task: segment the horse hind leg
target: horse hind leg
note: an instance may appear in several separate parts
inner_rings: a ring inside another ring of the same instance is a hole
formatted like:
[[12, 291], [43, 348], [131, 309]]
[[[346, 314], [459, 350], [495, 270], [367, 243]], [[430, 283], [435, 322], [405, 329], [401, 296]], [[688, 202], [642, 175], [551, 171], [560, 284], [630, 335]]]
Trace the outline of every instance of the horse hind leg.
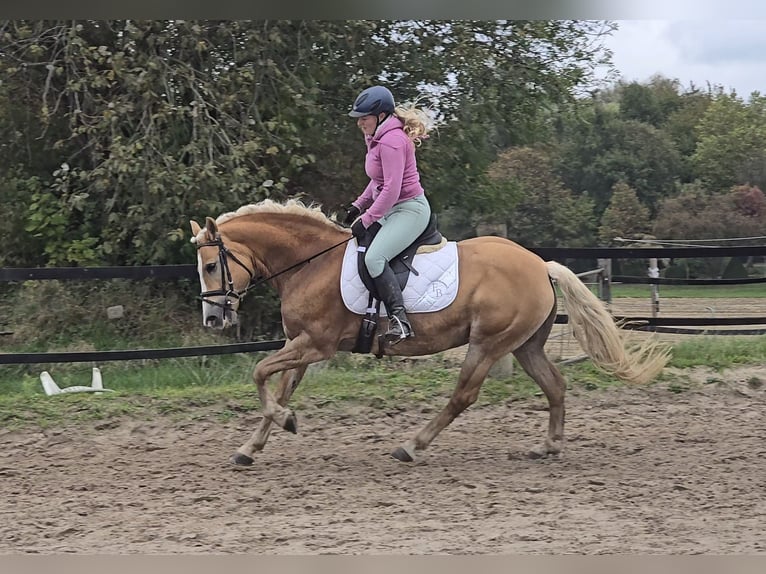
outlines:
[[544, 345], [551, 328], [555, 314], [526, 342], [513, 353], [519, 363], [528, 375], [540, 386], [547, 398], [549, 405], [549, 418], [548, 433], [544, 443], [539, 447], [533, 449], [527, 454], [531, 458], [540, 458], [559, 454], [563, 448], [564, 438], [565, 404], [564, 400], [566, 387], [566, 382], [562, 374], [546, 355]]
[[392, 452], [393, 457], [404, 462], [414, 462], [416, 451], [425, 450], [438, 434], [446, 427], [462, 412], [477, 400], [482, 385], [491, 367], [502, 355], [488, 355], [480, 345], [470, 344], [460, 372], [458, 383], [447, 405], [412, 438]]

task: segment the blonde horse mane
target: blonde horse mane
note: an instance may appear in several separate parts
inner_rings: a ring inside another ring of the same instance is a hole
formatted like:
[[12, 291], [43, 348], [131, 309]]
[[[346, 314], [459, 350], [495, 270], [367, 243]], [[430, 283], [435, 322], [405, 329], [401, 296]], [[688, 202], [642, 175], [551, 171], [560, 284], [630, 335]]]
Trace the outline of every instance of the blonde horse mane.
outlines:
[[220, 225], [237, 217], [254, 214], [268, 213], [301, 215], [325, 224], [336, 229], [345, 229], [323, 213], [319, 204], [314, 204], [306, 205], [301, 200], [295, 199], [289, 199], [283, 203], [278, 202], [270, 199], [265, 199], [262, 201], [254, 204], [250, 204], [242, 206], [235, 211], [221, 214], [216, 220], [216, 223]]

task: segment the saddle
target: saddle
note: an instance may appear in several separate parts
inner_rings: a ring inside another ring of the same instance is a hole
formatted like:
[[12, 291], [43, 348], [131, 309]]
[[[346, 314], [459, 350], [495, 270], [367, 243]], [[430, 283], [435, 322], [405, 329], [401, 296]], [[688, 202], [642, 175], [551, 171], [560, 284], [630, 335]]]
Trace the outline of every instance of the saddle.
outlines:
[[[425, 246], [440, 245], [443, 241], [443, 237], [437, 228], [437, 219], [435, 214], [431, 214], [428, 224], [423, 232], [406, 248], [388, 263], [394, 272], [400, 287], [403, 290], [407, 284], [410, 274], [419, 275], [418, 271], [412, 266], [414, 256], [420, 247]], [[372, 279], [367, 270], [364, 260], [367, 250], [380, 229], [381, 225], [373, 224], [358, 242], [358, 250], [357, 264], [360, 277], [363, 283], [374, 299], [380, 300]]]
[[[357, 263], [358, 271], [361, 281], [370, 293], [366, 313], [363, 319], [357, 339], [352, 352], [357, 353], [370, 353], [374, 336], [377, 329], [377, 323], [380, 311], [381, 299], [375, 287], [374, 282], [365, 265], [365, 256], [368, 248], [382, 226], [376, 223], [369, 227], [366, 234], [358, 242], [357, 253]], [[430, 218], [425, 230], [406, 248], [392, 259], [389, 264], [395, 275], [400, 287], [403, 291], [411, 274], [419, 275], [418, 271], [411, 265], [417, 250], [424, 246], [435, 246], [443, 243], [444, 238], [437, 228], [437, 219], [435, 214], [431, 214]], [[383, 340], [381, 337], [381, 348]], [[379, 353], [378, 358], [383, 355]]]

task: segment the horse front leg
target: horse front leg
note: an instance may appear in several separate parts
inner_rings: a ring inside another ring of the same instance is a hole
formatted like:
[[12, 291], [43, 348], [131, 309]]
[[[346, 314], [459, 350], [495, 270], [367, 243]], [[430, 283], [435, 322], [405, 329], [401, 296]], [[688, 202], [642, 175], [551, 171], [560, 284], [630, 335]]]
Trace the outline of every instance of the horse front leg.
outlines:
[[[253, 462], [252, 454], [262, 451], [271, 432], [272, 420], [264, 415], [257, 429], [246, 443], [231, 457], [230, 462], [238, 465], [247, 466], [251, 465]], [[283, 372], [280, 381], [277, 391], [277, 403], [281, 406], [285, 406], [297, 388], [309, 365], [304, 365], [300, 367]]]
[[[278, 401], [272, 394], [267, 385], [268, 378], [278, 372], [293, 370], [302, 375], [309, 364], [328, 358], [332, 355], [332, 351], [320, 349], [313, 345], [310, 337], [304, 333], [288, 341], [282, 349], [258, 363], [252, 376], [257, 388], [264, 418], [259, 428], [266, 426], [266, 421], [273, 422], [293, 433], [297, 433], [297, 421], [293, 412]], [[252, 456], [258, 443], [257, 436], [252, 438], [240, 447], [230, 460], [239, 465], [247, 465], [252, 464]], [[289, 391], [280, 389], [280, 399]]]

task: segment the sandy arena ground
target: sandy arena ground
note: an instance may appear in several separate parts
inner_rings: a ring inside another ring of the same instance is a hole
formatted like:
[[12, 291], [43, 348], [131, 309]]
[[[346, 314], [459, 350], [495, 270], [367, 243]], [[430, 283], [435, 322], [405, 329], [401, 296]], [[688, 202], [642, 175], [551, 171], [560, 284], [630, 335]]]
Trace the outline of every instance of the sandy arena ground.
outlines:
[[235, 470], [224, 462], [255, 426], [259, 416], [247, 414], [227, 424], [199, 421], [181, 425], [161, 420], [150, 422], [123, 421], [98, 427], [0, 433], [0, 553], [81, 553], [432, 554], [563, 553], [766, 554], [766, 445], [766, 366], [714, 374], [699, 371], [692, 375], [701, 382], [678, 394], [667, 385], [583, 393], [568, 397], [567, 446], [562, 457], [540, 460], [527, 460], [522, 454], [542, 439], [548, 421], [543, 398], [471, 409], [458, 418], [414, 464], [403, 464], [390, 457], [388, 453], [431, 416], [432, 412], [356, 410], [299, 412], [300, 434], [276, 431], [250, 470]]
[[678, 371], [673, 382], [631, 388], [570, 392], [567, 398], [566, 450], [560, 457], [530, 461], [523, 454], [542, 440], [548, 422], [543, 398], [509, 401], [501, 406], [477, 406], [465, 412], [412, 464], [399, 463], [388, 454], [433, 415], [434, 405], [385, 410], [316, 408], [298, 411], [299, 435], [276, 430], [251, 469], [235, 470], [225, 461], [255, 428], [260, 415], [248, 412], [224, 424], [211, 417], [186, 422], [125, 420], [96, 426], [0, 432], [0, 553], [164, 554], [193, 553], [316, 554], [565, 554], [766, 554], [766, 365], [716, 372], [706, 369]]

